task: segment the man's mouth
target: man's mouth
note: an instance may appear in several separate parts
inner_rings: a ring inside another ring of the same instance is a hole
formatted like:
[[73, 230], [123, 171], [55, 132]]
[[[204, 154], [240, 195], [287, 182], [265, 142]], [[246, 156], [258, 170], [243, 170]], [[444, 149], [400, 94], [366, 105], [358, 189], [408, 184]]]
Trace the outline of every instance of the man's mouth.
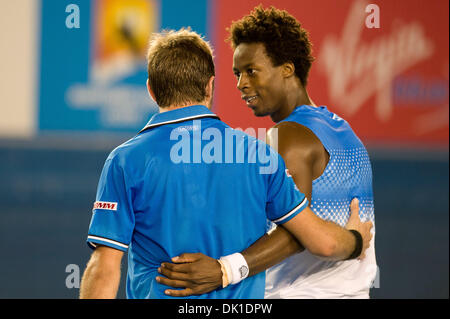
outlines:
[[245, 96], [242, 96], [242, 99], [246, 102], [248, 106], [253, 106], [258, 96], [256, 95], [249, 95]]

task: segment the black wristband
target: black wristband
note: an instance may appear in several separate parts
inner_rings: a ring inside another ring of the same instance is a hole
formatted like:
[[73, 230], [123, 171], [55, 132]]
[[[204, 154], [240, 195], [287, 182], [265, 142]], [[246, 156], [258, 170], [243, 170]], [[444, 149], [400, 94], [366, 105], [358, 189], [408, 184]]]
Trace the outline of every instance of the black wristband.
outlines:
[[355, 239], [355, 248], [351, 255], [345, 260], [349, 260], [354, 259], [360, 256], [362, 251], [363, 245], [363, 240], [361, 234], [356, 230], [350, 229], [349, 231], [354, 235]]

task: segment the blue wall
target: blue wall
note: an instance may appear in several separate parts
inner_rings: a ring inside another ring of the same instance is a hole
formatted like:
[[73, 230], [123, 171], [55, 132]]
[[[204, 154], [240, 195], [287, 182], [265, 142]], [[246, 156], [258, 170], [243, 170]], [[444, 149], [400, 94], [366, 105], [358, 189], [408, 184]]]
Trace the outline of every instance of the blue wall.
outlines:
[[[31, 143], [0, 142], [0, 234], [1, 238], [0, 277], [0, 298], [76, 298], [79, 290], [66, 288], [66, 265], [77, 264], [83, 272], [91, 251], [85, 243], [97, 182], [104, 162], [110, 149], [124, 140], [120, 139], [100, 141], [87, 146], [85, 142], [75, 141], [39, 141]], [[449, 176], [448, 153], [437, 157], [430, 156], [426, 159], [419, 159], [412, 153], [402, 159], [393, 159], [371, 152], [373, 162], [377, 233], [376, 238], [376, 249], [380, 272], [380, 288], [371, 290], [373, 298], [449, 298], [449, 229], [448, 208]], [[123, 299], [125, 275], [123, 273], [119, 296]]]
[[377, 159], [373, 160], [374, 184], [376, 219], [376, 246], [377, 260], [380, 271], [380, 289], [372, 289], [372, 297], [377, 298], [449, 298], [449, 292], [449, 190], [449, 163], [440, 159], [417, 160], [413, 158], [404, 159]]

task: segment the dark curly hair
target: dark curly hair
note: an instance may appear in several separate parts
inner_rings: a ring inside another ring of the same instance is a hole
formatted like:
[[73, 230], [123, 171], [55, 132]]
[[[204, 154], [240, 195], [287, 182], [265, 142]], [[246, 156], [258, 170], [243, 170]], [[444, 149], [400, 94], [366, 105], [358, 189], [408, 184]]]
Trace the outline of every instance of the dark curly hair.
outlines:
[[295, 73], [300, 80], [303, 86], [307, 86], [307, 80], [309, 71], [314, 58], [311, 54], [312, 48], [308, 33], [295, 18], [286, 11], [277, 9], [272, 6], [265, 10], [260, 4], [248, 15], [237, 21], [234, 21], [228, 29], [230, 35], [227, 41], [230, 41], [233, 51], [240, 43], [263, 43], [267, 54], [274, 66], [278, 66], [288, 62], [294, 63], [295, 68]]

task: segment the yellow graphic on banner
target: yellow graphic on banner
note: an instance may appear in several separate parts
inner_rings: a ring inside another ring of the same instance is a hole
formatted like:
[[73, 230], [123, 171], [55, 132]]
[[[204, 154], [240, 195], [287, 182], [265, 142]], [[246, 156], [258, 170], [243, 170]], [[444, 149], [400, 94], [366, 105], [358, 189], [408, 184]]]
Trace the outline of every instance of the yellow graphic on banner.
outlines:
[[145, 0], [97, 0], [95, 7], [95, 18], [93, 19], [95, 34], [93, 46], [93, 56], [94, 60], [92, 74], [93, 81], [107, 82], [114, 81], [123, 76], [131, 72], [136, 63], [141, 63], [145, 58], [149, 38], [152, 33], [157, 31], [159, 13], [157, 5], [157, 1]]

